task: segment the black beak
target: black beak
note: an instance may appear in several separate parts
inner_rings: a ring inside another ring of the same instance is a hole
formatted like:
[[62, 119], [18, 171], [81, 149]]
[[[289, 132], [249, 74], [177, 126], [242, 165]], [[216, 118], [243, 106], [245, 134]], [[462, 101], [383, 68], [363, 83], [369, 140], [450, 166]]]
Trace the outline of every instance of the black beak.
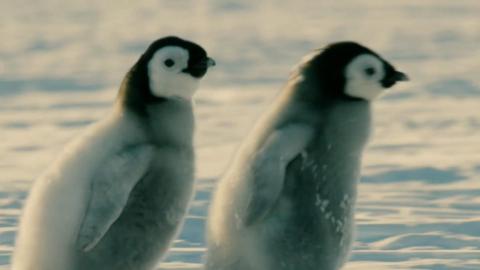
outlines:
[[183, 70], [182, 72], [187, 73], [191, 75], [196, 78], [200, 78], [204, 76], [209, 68], [215, 66], [216, 64], [215, 60], [209, 57], [205, 57], [201, 59], [196, 61], [192, 61], [190, 62], [188, 67]]
[[215, 66], [216, 64], [215, 60], [209, 57], [207, 57], [204, 62], [207, 62], [205, 63], [202, 62], [202, 64], [206, 65], [208, 69], [209, 68]]
[[398, 82], [403, 81], [409, 81], [409, 79], [408, 75], [404, 73], [399, 71], [394, 70], [388, 74], [387, 74], [383, 80], [381, 82], [383, 87], [388, 88], [392, 87], [394, 85]]
[[393, 79], [398, 82], [401, 81], [409, 81], [409, 79], [408, 75], [402, 72], [396, 71], [393, 76]]

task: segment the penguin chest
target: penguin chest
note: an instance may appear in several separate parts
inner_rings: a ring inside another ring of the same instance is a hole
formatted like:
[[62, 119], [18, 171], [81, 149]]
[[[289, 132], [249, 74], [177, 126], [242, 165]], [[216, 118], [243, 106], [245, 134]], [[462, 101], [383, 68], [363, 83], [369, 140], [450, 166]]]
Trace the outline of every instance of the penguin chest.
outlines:
[[175, 158], [172, 156], [169, 162], [163, 154], [162, 158], [157, 159], [144, 177], [136, 186], [132, 192], [125, 210], [125, 214], [139, 221], [143, 220], [145, 224], [149, 224], [154, 226], [161, 225], [165, 227], [171, 226], [174, 227], [178, 225], [184, 214], [192, 193], [193, 187], [193, 163], [185, 160], [185, 157], [179, 158]]
[[289, 199], [295, 210], [293, 218], [298, 220], [300, 227], [305, 227], [305, 231], [310, 231], [313, 233], [317, 230], [326, 230], [334, 234], [344, 235], [345, 230], [349, 230], [352, 223], [355, 199], [360, 168], [360, 162], [358, 157], [350, 153], [343, 155], [336, 153], [328, 154], [328, 151], [322, 151], [322, 153], [306, 151], [290, 164], [287, 174], [284, 193], [284, 197]]
[[[273, 216], [270, 228], [274, 231], [270, 240], [274, 245], [279, 247], [277, 252], [281, 258], [287, 257], [291, 258], [283, 263], [287, 266], [278, 266], [278, 269], [297, 269], [297, 267], [304, 269], [314, 269], [315, 265], [323, 265], [328, 268], [331, 263], [338, 262], [335, 258], [343, 258], [347, 256], [352, 241], [354, 220], [353, 215], [359, 164], [356, 160], [347, 161], [348, 165], [335, 163], [335, 157], [327, 158], [324, 153], [306, 151], [300, 155], [288, 166], [284, 189], [281, 198]], [[277, 220], [281, 222], [274, 224]]]
[[109, 230], [97, 247], [89, 255], [88, 264], [102, 269], [107, 266], [116, 269], [145, 269], [141, 267], [152, 267], [165, 252], [178, 231], [182, 222], [192, 195], [193, 187], [193, 156], [191, 151], [180, 152], [167, 149], [159, 149], [157, 155], [145, 175], [135, 186], [122, 213]]

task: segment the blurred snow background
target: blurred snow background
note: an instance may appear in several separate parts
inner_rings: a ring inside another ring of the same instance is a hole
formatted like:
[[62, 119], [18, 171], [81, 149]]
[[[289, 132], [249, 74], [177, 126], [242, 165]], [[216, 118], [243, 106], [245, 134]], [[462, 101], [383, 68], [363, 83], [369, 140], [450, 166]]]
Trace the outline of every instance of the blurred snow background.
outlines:
[[153, 39], [166, 35], [173, 34], [196, 41], [204, 46], [219, 64], [208, 74], [197, 96], [197, 133], [198, 173], [197, 192], [184, 229], [160, 269], [199, 269], [204, 250], [204, 224], [212, 189], [238, 144], [284, 83], [292, 66], [310, 50], [338, 40], [356, 40], [374, 49], [410, 75], [412, 81], [394, 89], [375, 105], [375, 132], [365, 158], [357, 215], [357, 239], [352, 257], [345, 269], [480, 269], [480, 2], [476, 0], [369, 1], [201, 0], [145, 0], [141, 1], [47, 0], [0, 0], [0, 269], [8, 269], [19, 215], [31, 183], [70, 139], [87, 126], [107, 113], [123, 75]]

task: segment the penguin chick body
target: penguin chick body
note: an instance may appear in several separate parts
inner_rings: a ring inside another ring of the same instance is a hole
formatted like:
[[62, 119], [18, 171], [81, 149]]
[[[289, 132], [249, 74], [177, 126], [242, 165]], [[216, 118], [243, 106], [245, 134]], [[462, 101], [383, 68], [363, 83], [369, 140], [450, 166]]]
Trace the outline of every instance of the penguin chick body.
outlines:
[[191, 98], [213, 60], [207, 57], [205, 50], [196, 44], [176, 37], [165, 37], [152, 43], [126, 75], [122, 83], [114, 109], [106, 118], [93, 125], [81, 136], [72, 142], [59, 157], [34, 184], [24, 210], [14, 252], [12, 270], [142, 270], [153, 269], [165, 252], [181, 226], [193, 190], [194, 154], [192, 143], [194, 124]]
[[353, 236], [355, 199], [357, 182], [360, 174], [361, 157], [370, 133], [371, 101], [398, 81], [407, 80], [406, 75], [395, 70], [393, 66], [369, 49], [353, 42], [340, 42], [314, 52], [293, 72], [286, 86], [268, 112], [259, 122], [240, 148], [234, 160], [219, 183], [210, 209], [207, 232], [208, 249], [206, 259], [206, 270], [332, 270], [341, 268], [348, 257]]

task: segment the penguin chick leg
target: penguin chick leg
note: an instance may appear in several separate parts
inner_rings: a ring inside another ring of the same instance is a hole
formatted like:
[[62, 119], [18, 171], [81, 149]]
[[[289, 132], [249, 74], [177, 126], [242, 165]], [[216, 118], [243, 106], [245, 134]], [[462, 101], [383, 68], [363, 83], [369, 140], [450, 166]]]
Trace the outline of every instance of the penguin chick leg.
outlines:
[[153, 147], [149, 146], [137, 146], [123, 150], [107, 161], [99, 169], [93, 176], [91, 194], [84, 218], [78, 234], [77, 244], [80, 249], [86, 252], [94, 248], [122, 212], [128, 200], [129, 195], [134, 186], [143, 176], [153, 156]]
[[248, 201], [244, 222], [244, 226], [250, 226], [263, 219], [267, 216], [278, 199], [283, 188], [285, 174], [287, 165], [305, 148], [313, 134], [312, 128], [305, 124], [291, 124], [282, 128], [275, 130], [266, 140], [264, 144], [255, 155], [251, 164], [251, 175], [249, 180], [252, 184], [251, 196]]

